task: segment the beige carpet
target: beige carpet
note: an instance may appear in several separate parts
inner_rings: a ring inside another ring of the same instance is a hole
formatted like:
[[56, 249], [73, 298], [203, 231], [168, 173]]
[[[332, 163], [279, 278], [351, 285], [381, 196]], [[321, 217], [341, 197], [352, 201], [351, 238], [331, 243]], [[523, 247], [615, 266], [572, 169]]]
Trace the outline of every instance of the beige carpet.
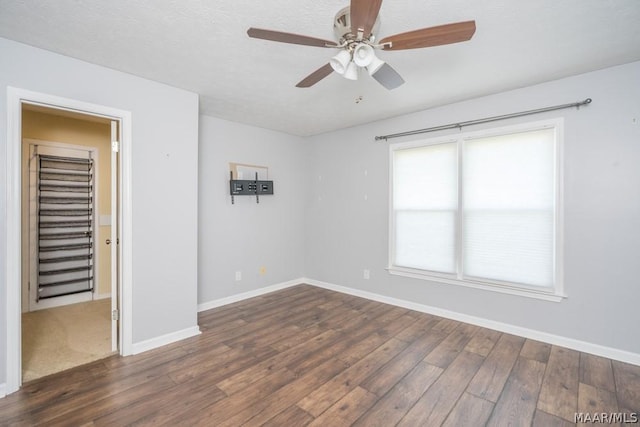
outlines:
[[94, 301], [69, 305], [22, 314], [22, 360], [23, 382], [25, 382], [109, 356], [111, 352], [111, 322], [110, 318], [111, 302], [110, 298]]

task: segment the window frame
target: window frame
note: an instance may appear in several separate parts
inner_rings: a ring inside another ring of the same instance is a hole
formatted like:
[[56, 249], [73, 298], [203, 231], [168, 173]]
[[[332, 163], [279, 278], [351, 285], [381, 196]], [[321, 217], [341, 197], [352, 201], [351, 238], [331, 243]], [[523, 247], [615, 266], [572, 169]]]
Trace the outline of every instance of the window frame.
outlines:
[[[565, 298], [563, 278], [563, 160], [564, 119], [559, 118], [545, 120], [466, 132], [461, 132], [457, 134], [390, 144], [389, 149], [389, 226], [388, 263], [387, 270], [390, 274], [441, 283], [450, 284], [558, 302]], [[464, 146], [467, 141], [488, 137], [535, 131], [542, 129], [554, 129], [555, 136], [554, 147], [554, 181], [555, 187], [554, 232], [554, 257], [553, 262], [554, 280], [553, 286], [546, 287], [467, 276], [463, 270], [463, 233], [462, 224], [464, 208], [463, 201]], [[396, 151], [448, 143], [456, 143], [458, 161], [456, 167], [458, 201], [455, 224], [455, 273], [451, 274], [395, 265], [396, 242], [395, 235], [396, 226], [394, 204], [394, 155]]]

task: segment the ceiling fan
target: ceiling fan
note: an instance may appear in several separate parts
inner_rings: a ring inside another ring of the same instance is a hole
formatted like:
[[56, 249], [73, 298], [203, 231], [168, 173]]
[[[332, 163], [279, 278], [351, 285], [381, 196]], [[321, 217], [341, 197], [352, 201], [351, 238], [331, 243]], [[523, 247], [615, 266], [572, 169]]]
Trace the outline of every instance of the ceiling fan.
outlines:
[[285, 32], [250, 27], [247, 32], [249, 37], [287, 43], [329, 48], [335, 48], [341, 50], [329, 62], [312, 73], [299, 82], [295, 87], [311, 87], [334, 71], [351, 80], [357, 79], [359, 69], [366, 69], [370, 75], [386, 88], [390, 90], [402, 85], [405, 80], [389, 65], [375, 56], [374, 49], [391, 50], [411, 49], [451, 44], [469, 40], [475, 32], [475, 21], [466, 21], [415, 30], [386, 37], [378, 41], [376, 34], [379, 24], [379, 11], [383, 0], [350, 0], [350, 6], [341, 9], [336, 15], [334, 21], [334, 32], [339, 42]]

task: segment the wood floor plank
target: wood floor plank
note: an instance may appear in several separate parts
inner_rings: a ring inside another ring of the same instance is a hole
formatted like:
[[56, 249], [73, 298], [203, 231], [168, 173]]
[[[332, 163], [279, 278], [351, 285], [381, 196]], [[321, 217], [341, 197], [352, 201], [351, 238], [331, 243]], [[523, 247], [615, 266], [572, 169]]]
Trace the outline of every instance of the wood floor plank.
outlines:
[[485, 425], [491, 415], [494, 408], [494, 403], [480, 398], [465, 392], [451, 411], [443, 424], [443, 427], [449, 427], [478, 426]]
[[[597, 388], [589, 384], [579, 383], [578, 398], [578, 405], [577, 412], [594, 414], [597, 413], [604, 413], [611, 414], [619, 412], [615, 394], [607, 390]], [[619, 423], [611, 425], [620, 425]], [[588, 425], [583, 423], [581, 425]]]
[[272, 356], [258, 361], [252, 358], [254, 363], [244, 369], [226, 377], [215, 385], [228, 394], [233, 394], [247, 387], [251, 384], [279, 369], [284, 369], [288, 363], [299, 358], [304, 358], [307, 354], [311, 354], [317, 349], [323, 347], [326, 342], [333, 340], [341, 335], [337, 332], [332, 330], [328, 330], [319, 334], [300, 344], [285, 351], [273, 354]]
[[369, 335], [364, 339], [342, 351], [337, 357], [349, 364], [353, 364], [367, 355], [392, 337], [397, 339], [397, 332], [402, 330], [406, 327], [415, 322], [415, 318], [407, 315], [403, 315], [390, 324], [389, 324]]
[[541, 410], [569, 421], [573, 421], [574, 415], [577, 409], [578, 393], [579, 367], [579, 353], [575, 351], [557, 346], [553, 346], [551, 351], [540, 394], [537, 407]]
[[348, 393], [308, 425], [311, 427], [323, 427], [327, 426], [336, 427], [346, 427], [350, 426], [377, 401], [378, 397], [375, 395], [360, 387], [356, 387], [355, 389]]
[[304, 426], [309, 425], [410, 426], [522, 424], [547, 427], [573, 425], [574, 411], [626, 414], [627, 420], [640, 409], [640, 367], [578, 352], [383, 303], [307, 285], [300, 285], [198, 313], [201, 334], [144, 353], [125, 357], [114, 356], [25, 384], [21, 390], [0, 400], [0, 426], [63, 425], [85, 426], [234, 425]]
[[81, 392], [66, 394], [64, 392], [53, 398], [55, 405], [51, 405], [51, 401], [35, 410], [24, 412], [17, 416], [5, 420], [11, 425], [32, 425], [43, 424], [52, 419], [62, 415], [71, 415], [76, 411], [80, 411], [85, 407], [96, 401], [114, 396], [124, 392], [129, 389], [145, 383], [154, 381], [166, 376], [166, 369], [162, 369], [146, 370], [136, 375], [132, 375], [118, 378], [117, 381], [108, 381], [108, 378], [88, 384]]
[[360, 361], [351, 366], [322, 385], [302, 399], [297, 403], [299, 407], [303, 409], [315, 417], [317, 417], [345, 395], [351, 391], [356, 387], [368, 376], [377, 370], [405, 348], [409, 345], [407, 342], [392, 338]]
[[299, 289], [285, 290], [278, 292], [278, 298], [270, 298], [266, 295], [264, 295], [230, 304], [226, 306], [213, 309], [201, 314], [200, 318], [203, 320], [203, 327], [207, 328], [212, 324], [222, 324], [229, 321], [245, 317], [251, 315], [264, 317], [266, 315], [282, 313], [283, 307], [294, 305], [303, 301], [307, 301], [315, 295], [320, 295], [318, 289], [309, 289], [301, 288]]
[[313, 325], [301, 330], [297, 333], [286, 337], [270, 344], [269, 345], [270, 347], [279, 352], [287, 350], [311, 339], [327, 331], [330, 328], [324, 328], [317, 325]]
[[11, 394], [0, 400], [0, 418], [9, 419], [25, 412], [31, 412], [47, 406], [52, 402], [70, 395], [72, 398], [92, 389], [95, 383], [108, 384], [109, 370], [100, 360], [84, 366], [61, 372], [26, 383], [18, 393]]
[[542, 363], [547, 363], [551, 349], [551, 345], [549, 344], [529, 339], [526, 339], [520, 353], [520, 356], [523, 357], [538, 361]]
[[263, 424], [264, 427], [273, 427], [294, 426], [301, 427], [306, 426], [314, 420], [312, 416], [300, 408], [296, 405], [293, 405]]
[[284, 313], [285, 317], [281, 320], [283, 324], [288, 323], [296, 326], [301, 329], [304, 329], [316, 325], [327, 328], [331, 328], [333, 324], [343, 321], [335, 318], [341, 313], [348, 314], [353, 311], [352, 318], [360, 314], [360, 312], [351, 309], [347, 306], [338, 306], [332, 310], [328, 310], [317, 307], [312, 308], [306, 313], [301, 313], [297, 316], [289, 317], [287, 312]]
[[[177, 383], [187, 382], [207, 372], [215, 370], [221, 380], [243, 369], [256, 363], [256, 361], [270, 356], [276, 352], [269, 348], [261, 348], [249, 353], [241, 349], [232, 349], [227, 352], [207, 357], [199, 358], [197, 363], [193, 363], [193, 359], [189, 359], [183, 358], [169, 363], [169, 376]], [[206, 356], [206, 354], [201, 354], [198, 356]]]
[[224, 341], [224, 344], [232, 348], [236, 348], [249, 349], [257, 347], [263, 347], [288, 337], [293, 336], [300, 331], [299, 327], [292, 325], [276, 325], [271, 325]]
[[536, 409], [534, 417], [532, 427], [574, 427], [577, 425], [564, 419], [547, 413], [538, 409]]
[[481, 365], [484, 358], [476, 353], [462, 351], [455, 359], [399, 422], [398, 426], [406, 427], [440, 425], [446, 418]]
[[469, 342], [465, 348], [465, 350], [479, 354], [486, 357], [491, 351], [495, 345], [502, 334], [497, 331], [483, 328], [477, 331], [477, 332]]
[[506, 383], [500, 398], [497, 402], [487, 425], [488, 426], [511, 425], [530, 426], [533, 420], [536, 408], [538, 397], [546, 368], [545, 364], [535, 360], [519, 357], [514, 366], [513, 371]]
[[612, 361], [615, 379], [617, 400], [620, 410], [627, 413], [635, 412], [637, 414], [640, 410], [640, 366], [636, 366], [622, 362], [616, 361]]
[[377, 426], [384, 427], [394, 425], [405, 415], [414, 404], [435, 381], [443, 371], [441, 368], [420, 361], [417, 366], [376, 403], [374, 408], [359, 418], [355, 424], [356, 426], [369, 427]]
[[[106, 411], [93, 421], [93, 425], [106, 427], [113, 426], [136, 425], [171, 425], [174, 420], [178, 420], [185, 414], [197, 412], [204, 407], [221, 400], [227, 397], [225, 393], [211, 384], [209, 378], [205, 375], [187, 383], [177, 384], [168, 389], [149, 394], [142, 399], [125, 406], [114, 407], [112, 412]], [[149, 400], [153, 401], [153, 405], [149, 405]]]
[[339, 329], [342, 335], [336, 342], [332, 342], [321, 349], [319, 349], [312, 355], [305, 356], [304, 358], [297, 358], [286, 366], [300, 376], [315, 366], [332, 357], [338, 357], [345, 351], [351, 347], [356, 345], [361, 341], [366, 339], [380, 328], [380, 325], [384, 325], [401, 316], [406, 310], [403, 309], [392, 314], [388, 312], [378, 317], [371, 319], [363, 325], [354, 322], [349, 328], [345, 328]]
[[225, 422], [230, 418], [247, 409], [253, 407], [258, 408], [265, 396], [269, 396], [296, 379], [295, 375], [285, 367], [263, 378], [241, 393], [236, 393], [227, 397], [227, 398], [213, 403], [203, 408], [196, 413], [184, 414], [179, 421], [184, 425], [195, 425], [199, 424], [203, 425], [218, 426]]
[[[446, 370], [449, 365], [467, 345], [479, 328], [473, 325], [459, 323], [457, 328], [448, 333], [447, 337], [441, 341], [439, 345], [425, 357], [425, 362], [438, 366]], [[434, 326], [433, 330], [435, 334], [438, 331], [446, 332], [446, 329], [439, 329]]]
[[136, 413], [133, 405], [138, 401], [147, 399], [150, 396], [160, 396], [167, 393], [175, 384], [168, 376], [164, 375], [150, 381], [141, 383], [119, 393], [100, 399], [95, 400], [82, 407], [82, 411], [78, 411], [78, 405], [74, 402], [74, 410], [69, 413], [60, 414], [57, 410], [54, 417], [46, 421], [47, 426], [58, 426], [81, 425], [85, 419], [90, 418], [94, 420], [103, 415], [111, 412], [120, 407], [128, 407], [127, 413], [130, 414]]
[[254, 400], [252, 404], [238, 413], [223, 420], [217, 420], [214, 425], [221, 427], [233, 427], [244, 424], [255, 426], [260, 426], [288, 408], [290, 406], [296, 403], [300, 396], [306, 395], [333, 377], [347, 368], [346, 364], [338, 359], [332, 358], [319, 365], [302, 376], [296, 376], [294, 380], [289, 382], [280, 388], [262, 397], [258, 402]]
[[395, 338], [405, 341], [410, 342], [416, 338], [422, 336], [432, 329], [441, 319], [437, 318], [434, 316], [423, 316], [416, 319], [414, 317], [414, 321], [411, 325], [395, 335]]
[[269, 294], [260, 296], [257, 304], [249, 300], [245, 300], [246, 304], [241, 305], [242, 315], [248, 321], [256, 321], [273, 314], [282, 314], [282, 307], [285, 305], [292, 309], [296, 308], [311, 301], [321, 302], [327, 302], [329, 294], [320, 289], [311, 287], [306, 289], [302, 289], [298, 292], [294, 290], [288, 294], [284, 291], [276, 297], [270, 298]]
[[416, 367], [421, 360], [443, 341], [446, 336], [443, 332], [433, 331], [415, 340], [399, 354], [383, 366], [377, 371], [368, 376], [361, 384], [362, 387], [375, 394], [381, 397], [406, 375]]
[[485, 360], [483, 364], [469, 385], [468, 391], [473, 394], [479, 397], [492, 402], [496, 402], [501, 393], [524, 342], [523, 338], [507, 334], [503, 334]]
[[585, 353], [580, 353], [580, 361], [579, 382], [590, 385], [594, 387], [615, 393], [615, 381], [613, 373], [613, 368], [610, 360], [605, 358]]
[[455, 321], [455, 320], [443, 318], [436, 318], [437, 322], [436, 323], [433, 327], [434, 330], [438, 330], [442, 331], [446, 333], [450, 333], [454, 331], [460, 324], [460, 322]]

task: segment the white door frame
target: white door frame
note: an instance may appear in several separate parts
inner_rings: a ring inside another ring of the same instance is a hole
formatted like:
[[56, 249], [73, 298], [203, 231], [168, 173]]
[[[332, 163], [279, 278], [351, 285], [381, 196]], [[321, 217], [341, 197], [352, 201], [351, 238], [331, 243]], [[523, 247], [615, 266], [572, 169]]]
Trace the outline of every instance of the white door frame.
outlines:
[[22, 376], [21, 359], [21, 178], [22, 108], [23, 104], [32, 104], [107, 118], [120, 122], [120, 195], [121, 223], [119, 228], [120, 246], [119, 260], [120, 288], [120, 354], [124, 356], [132, 353], [132, 213], [131, 168], [132, 147], [131, 112], [114, 108], [17, 88], [7, 87], [7, 136], [6, 177], [7, 181], [6, 200], [6, 275], [5, 279], [6, 289], [7, 340], [6, 345], [6, 394], [13, 393], [20, 388]]

